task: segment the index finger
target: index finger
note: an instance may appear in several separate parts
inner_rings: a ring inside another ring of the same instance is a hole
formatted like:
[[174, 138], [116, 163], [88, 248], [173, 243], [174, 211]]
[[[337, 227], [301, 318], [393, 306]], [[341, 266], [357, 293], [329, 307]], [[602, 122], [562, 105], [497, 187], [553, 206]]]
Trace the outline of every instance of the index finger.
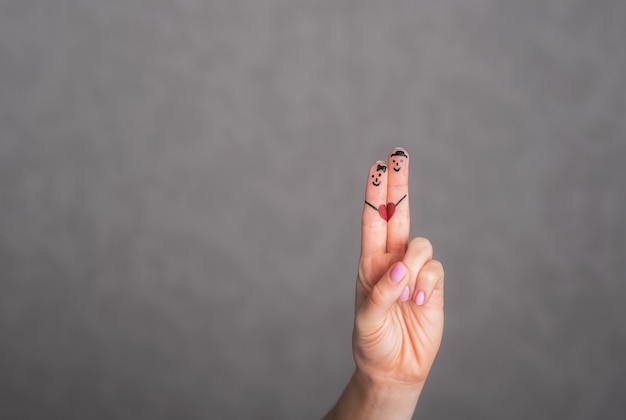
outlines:
[[365, 201], [362, 216], [361, 256], [367, 256], [382, 255], [386, 252], [387, 230], [387, 205], [386, 207], [388, 170], [385, 162], [379, 160], [369, 169], [365, 195]]

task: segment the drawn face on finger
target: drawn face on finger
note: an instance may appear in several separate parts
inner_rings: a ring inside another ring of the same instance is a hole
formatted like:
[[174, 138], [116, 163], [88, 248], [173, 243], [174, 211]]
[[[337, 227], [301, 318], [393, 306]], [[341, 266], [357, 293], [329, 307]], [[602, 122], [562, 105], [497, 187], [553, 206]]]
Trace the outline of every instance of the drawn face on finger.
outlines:
[[380, 186], [381, 185], [383, 176], [387, 169], [386, 165], [377, 164], [377, 168], [376, 170], [371, 176], [372, 185], [376, 186]]
[[403, 167], [404, 167], [404, 163], [408, 160], [408, 156], [406, 154], [403, 150], [396, 150], [391, 156], [391, 161], [390, 165], [392, 169], [396, 172], [400, 172]]

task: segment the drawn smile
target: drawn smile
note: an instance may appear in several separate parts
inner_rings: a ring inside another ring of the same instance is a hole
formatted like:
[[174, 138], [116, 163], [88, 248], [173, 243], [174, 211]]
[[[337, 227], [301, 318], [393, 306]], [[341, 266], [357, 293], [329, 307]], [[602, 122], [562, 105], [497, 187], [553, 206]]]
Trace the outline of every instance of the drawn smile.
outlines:
[[381, 181], [378, 181], [378, 183], [375, 181], [371, 183], [375, 186], [379, 186], [381, 183]]
[[393, 169], [395, 172], [399, 172], [401, 168], [399, 167], [396, 168], [395, 166]]

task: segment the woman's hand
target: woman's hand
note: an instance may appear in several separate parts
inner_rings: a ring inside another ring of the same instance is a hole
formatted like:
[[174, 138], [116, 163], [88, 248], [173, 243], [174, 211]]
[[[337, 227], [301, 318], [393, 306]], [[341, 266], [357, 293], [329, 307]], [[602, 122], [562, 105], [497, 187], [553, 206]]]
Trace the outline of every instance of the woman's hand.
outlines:
[[396, 148], [390, 154], [387, 162], [379, 161], [372, 166], [368, 174], [362, 221], [362, 239], [356, 289], [353, 349], [356, 371], [338, 403], [329, 414], [329, 418], [411, 418], [420, 393], [438, 351], [442, 336], [444, 320], [443, 266], [434, 259], [431, 243], [426, 238], [416, 238], [409, 242], [410, 216], [408, 191], [409, 157], [404, 149]]
[[444, 275], [442, 264], [434, 259], [431, 243], [426, 238], [415, 238], [409, 244], [410, 216], [408, 191], [409, 169], [409, 156], [403, 149], [396, 149], [389, 155], [388, 164], [378, 162], [369, 170], [362, 220], [362, 241], [356, 289], [355, 318], [353, 348], [357, 368], [372, 381], [391, 383], [408, 386], [421, 384], [425, 381], [441, 342], [444, 319], [443, 279]]

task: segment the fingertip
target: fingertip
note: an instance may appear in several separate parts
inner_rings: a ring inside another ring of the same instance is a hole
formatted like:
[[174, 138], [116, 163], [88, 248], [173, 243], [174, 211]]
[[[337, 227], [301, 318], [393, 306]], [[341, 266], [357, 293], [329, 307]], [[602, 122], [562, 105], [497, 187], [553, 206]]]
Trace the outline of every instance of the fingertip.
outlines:
[[423, 290], [419, 290], [415, 298], [415, 303], [419, 306], [423, 305], [425, 303], [426, 299], [425, 294]]
[[387, 163], [389, 170], [390, 181], [391, 185], [400, 186], [398, 187], [406, 186], [408, 181], [408, 176], [409, 154], [404, 148], [396, 147], [389, 154]]
[[387, 162], [381, 161], [383, 160], [379, 160], [372, 164], [368, 173], [368, 185], [378, 186], [382, 184], [378, 182], [372, 183], [373, 179], [377, 177], [381, 180], [387, 175], [387, 168], [388, 170]]
[[390, 154], [390, 156], [394, 155], [398, 155], [402, 154], [407, 157], [408, 157], [408, 153], [406, 149], [398, 146], [399, 147], [394, 147], [394, 148]]
[[403, 290], [398, 300], [401, 302], [404, 302], [408, 300], [410, 295], [410, 289], [408, 285], [406, 285]]

